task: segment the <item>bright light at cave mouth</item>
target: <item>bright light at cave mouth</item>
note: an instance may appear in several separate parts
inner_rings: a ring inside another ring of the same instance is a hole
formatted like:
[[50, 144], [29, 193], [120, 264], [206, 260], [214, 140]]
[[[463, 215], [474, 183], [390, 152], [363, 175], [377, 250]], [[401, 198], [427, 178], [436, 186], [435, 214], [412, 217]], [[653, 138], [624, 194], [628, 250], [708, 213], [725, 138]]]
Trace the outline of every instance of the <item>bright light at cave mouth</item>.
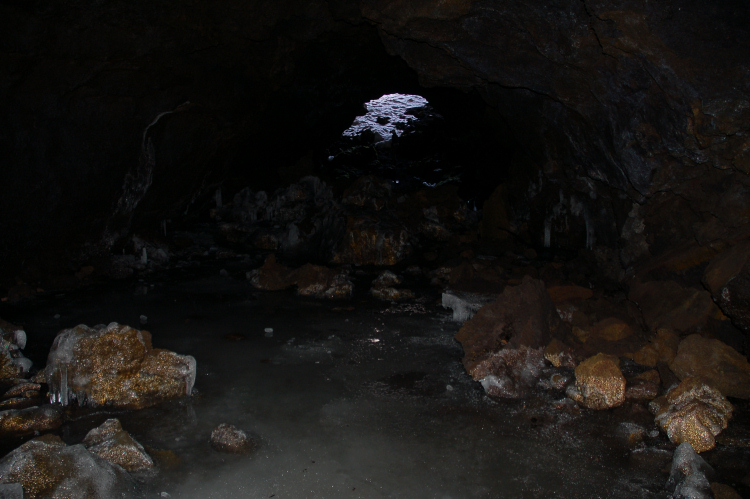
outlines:
[[381, 138], [378, 143], [389, 143], [393, 133], [400, 137], [404, 125], [418, 118], [408, 112], [416, 108], [421, 108], [428, 105], [428, 100], [418, 95], [411, 95], [394, 93], [381, 96], [380, 98], [370, 101], [365, 104], [367, 111], [365, 115], [356, 117], [350, 127], [343, 132], [343, 136], [350, 137], [356, 136], [369, 129]]

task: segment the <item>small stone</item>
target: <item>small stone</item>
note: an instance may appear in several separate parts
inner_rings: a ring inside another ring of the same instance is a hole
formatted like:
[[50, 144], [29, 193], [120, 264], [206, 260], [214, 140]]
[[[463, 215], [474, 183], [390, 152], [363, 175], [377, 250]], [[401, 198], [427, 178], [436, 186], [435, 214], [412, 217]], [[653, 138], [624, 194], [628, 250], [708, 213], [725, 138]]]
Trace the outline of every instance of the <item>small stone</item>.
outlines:
[[270, 338], [273, 337], [274, 332], [273, 328], [265, 328], [264, 331], [264, 335], [266, 338]]
[[613, 356], [600, 353], [584, 361], [575, 368], [576, 383], [568, 387], [568, 396], [574, 400], [591, 409], [601, 410], [621, 405], [625, 399], [625, 391], [626, 381], [619, 367], [619, 359]]
[[576, 364], [572, 354], [572, 349], [556, 338], [553, 338], [551, 342], [547, 346], [544, 351], [544, 358], [548, 361], [555, 367], [564, 367], [575, 368]]
[[211, 432], [211, 444], [217, 451], [231, 453], [246, 453], [255, 447], [255, 442], [247, 436], [245, 432], [232, 425], [226, 424], [220, 424]]
[[652, 400], [658, 396], [660, 385], [660, 377], [658, 371], [654, 370], [650, 370], [640, 374], [628, 382], [625, 395], [626, 399], [633, 400]]
[[148, 321], [148, 317], [145, 315], [140, 315], [139, 320], [140, 324], [142, 325], [146, 325]]
[[714, 471], [695, 451], [689, 442], [684, 442], [678, 446], [674, 454], [669, 479], [666, 485], [667, 491], [672, 493], [672, 498], [709, 499], [713, 499], [713, 495], [707, 475], [713, 475]]

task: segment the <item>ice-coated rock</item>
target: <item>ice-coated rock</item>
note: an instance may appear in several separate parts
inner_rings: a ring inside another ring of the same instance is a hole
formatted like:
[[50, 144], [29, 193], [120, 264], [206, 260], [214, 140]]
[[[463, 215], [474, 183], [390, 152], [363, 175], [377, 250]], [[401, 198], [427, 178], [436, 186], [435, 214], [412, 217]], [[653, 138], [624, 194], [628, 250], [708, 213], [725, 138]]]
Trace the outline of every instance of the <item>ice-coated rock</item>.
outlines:
[[45, 375], [49, 388], [51, 401], [65, 406], [75, 401], [80, 405], [132, 408], [143, 408], [166, 400], [191, 394], [196, 374], [196, 363], [194, 357], [180, 355], [170, 351], [152, 348], [150, 333], [115, 323], [99, 325], [92, 328], [82, 325], [61, 331], [55, 339], [49, 355]]
[[689, 442], [684, 442], [678, 446], [674, 453], [670, 474], [666, 487], [667, 491], [671, 493], [673, 499], [713, 499], [714, 495], [708, 478], [714, 474], [713, 468], [701, 457], [695, 451]]
[[9, 483], [7, 484], [0, 484], [0, 499], [24, 499], [24, 495], [23, 486], [18, 483]]
[[211, 444], [216, 451], [231, 453], [245, 453], [253, 449], [256, 445], [254, 441], [243, 431], [232, 425], [223, 423], [213, 429], [211, 436]]
[[550, 299], [543, 282], [526, 276], [519, 286], [507, 286], [497, 300], [482, 307], [475, 316], [465, 322], [455, 337], [462, 345], [465, 354], [463, 363], [467, 371], [476, 381], [485, 377], [477, 371], [477, 366], [494, 354], [507, 346], [514, 349], [524, 346], [534, 349], [542, 349], [547, 346], [553, 336], [560, 337], [564, 336], [564, 325]]
[[473, 372], [474, 379], [479, 380], [488, 395], [503, 398], [520, 398], [526, 396], [529, 388], [537, 384], [544, 367], [544, 360], [542, 348], [535, 349], [524, 346], [517, 348], [506, 348], [492, 354], [477, 365]]
[[20, 328], [0, 319], [0, 379], [6, 379], [22, 377], [28, 373], [33, 363], [20, 352], [25, 348], [27, 338], [25, 331]]
[[712, 449], [715, 445], [715, 438], [727, 425], [734, 408], [720, 392], [699, 378], [690, 377], [685, 379], [678, 385], [669, 390], [665, 396], [654, 399], [649, 405], [649, 409], [655, 416], [655, 421], [673, 443], [689, 442], [695, 451], [700, 452]]
[[574, 368], [576, 364], [571, 348], [557, 338], [553, 338], [551, 342], [546, 347], [544, 351], [544, 358], [548, 361], [555, 367], [565, 367]]
[[462, 323], [473, 317], [483, 306], [497, 299], [498, 295], [490, 294], [483, 294], [471, 293], [448, 290], [442, 294], [442, 304], [443, 308], [451, 309], [453, 312], [452, 320], [456, 322]]
[[575, 369], [576, 383], [568, 387], [567, 393], [570, 398], [589, 408], [598, 410], [611, 408], [620, 405], [624, 402], [626, 381], [619, 367], [619, 359], [613, 356], [600, 353], [580, 363]]
[[7, 434], [22, 435], [53, 430], [58, 428], [62, 425], [63, 419], [63, 412], [60, 407], [52, 405], [46, 404], [45, 405], [29, 407], [24, 409], [12, 409], [0, 411], [0, 434]]
[[82, 444], [67, 446], [58, 436], [47, 435], [30, 440], [12, 451], [0, 460], [0, 481], [10, 484], [15, 483], [22, 485], [26, 499], [56, 498], [77, 499], [121, 499], [125, 497], [137, 497], [138, 491], [137, 484], [126, 471], [92, 454]]
[[688, 377], [701, 377], [717, 388], [723, 395], [745, 399], [750, 399], [750, 364], [747, 359], [731, 347], [718, 340], [703, 337], [698, 334], [692, 334], [680, 342], [677, 354], [669, 365], [670, 369], [681, 379]]
[[90, 452], [107, 461], [120, 466], [130, 472], [143, 471], [154, 467], [154, 462], [141, 445], [122, 429], [119, 419], [113, 418], [107, 420], [100, 426], [89, 431], [84, 439], [83, 444]]

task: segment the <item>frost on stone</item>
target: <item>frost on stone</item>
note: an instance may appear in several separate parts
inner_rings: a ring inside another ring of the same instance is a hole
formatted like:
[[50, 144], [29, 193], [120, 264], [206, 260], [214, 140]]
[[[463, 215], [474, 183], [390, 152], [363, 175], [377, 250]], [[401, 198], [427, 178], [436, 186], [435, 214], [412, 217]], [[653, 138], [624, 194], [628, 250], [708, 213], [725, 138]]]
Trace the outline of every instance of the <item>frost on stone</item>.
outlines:
[[22, 377], [28, 373], [31, 368], [32, 364], [31, 360], [23, 356], [21, 350], [25, 348], [27, 340], [26, 332], [0, 320], [0, 378], [13, 378]]
[[367, 130], [373, 132], [379, 140], [376, 139], [376, 144], [390, 143], [394, 134], [401, 136], [402, 130], [408, 123], [418, 119], [410, 111], [416, 108], [423, 108], [429, 105], [425, 98], [417, 95], [395, 94], [387, 94], [366, 103], [364, 108], [368, 111], [365, 115], [356, 117], [351, 126], [342, 133], [346, 137], [354, 137]]
[[150, 333], [115, 323], [90, 328], [84, 325], [61, 331], [54, 341], [45, 371], [45, 379], [49, 386], [50, 400], [65, 406], [75, 402], [80, 406], [109, 406], [133, 408], [142, 408], [169, 399], [191, 394], [196, 374], [196, 363], [193, 357], [180, 355], [170, 351], [152, 348]]
[[123, 429], [119, 420], [115, 418], [111, 418], [98, 427], [90, 430], [84, 439], [83, 443], [90, 452], [105, 460], [118, 465], [130, 472], [142, 471], [155, 467], [152, 459], [146, 452], [140, 443], [135, 440]]
[[497, 295], [460, 292], [449, 290], [442, 294], [442, 307], [453, 311], [452, 321], [462, 323], [473, 317], [483, 306], [497, 299]]
[[705, 460], [696, 453], [690, 443], [684, 442], [677, 447], [674, 453], [670, 474], [666, 487], [674, 499], [708, 499], [714, 497], [708, 478], [713, 475], [714, 470]]

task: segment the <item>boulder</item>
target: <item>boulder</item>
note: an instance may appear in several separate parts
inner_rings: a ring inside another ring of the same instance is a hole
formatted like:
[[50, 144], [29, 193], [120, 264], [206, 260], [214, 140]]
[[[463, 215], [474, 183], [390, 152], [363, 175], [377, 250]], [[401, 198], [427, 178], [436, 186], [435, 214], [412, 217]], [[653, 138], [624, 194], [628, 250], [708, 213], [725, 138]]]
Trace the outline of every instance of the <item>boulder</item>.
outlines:
[[503, 398], [520, 398], [526, 396], [529, 388], [537, 384], [544, 367], [544, 359], [542, 349], [534, 349], [523, 345], [517, 348], [506, 348], [492, 354], [477, 365], [473, 372], [474, 379], [478, 379], [488, 395]]
[[0, 411], [0, 434], [27, 435], [32, 433], [50, 431], [59, 428], [63, 422], [63, 412], [60, 407], [48, 404], [40, 406], [34, 406], [22, 409], [12, 409]]
[[396, 222], [388, 222], [375, 217], [361, 216], [348, 216], [345, 234], [331, 261], [336, 264], [374, 265], [379, 266], [390, 266], [398, 263], [411, 255], [413, 248], [413, 236], [405, 227]]
[[22, 377], [27, 375], [32, 365], [31, 361], [23, 356], [21, 352], [25, 347], [27, 338], [24, 330], [7, 322], [0, 319], [0, 379], [9, 379]]
[[84, 446], [93, 454], [109, 462], [120, 466], [130, 472], [143, 471], [154, 467], [154, 462], [141, 445], [122, 429], [119, 419], [113, 418], [107, 420], [100, 426], [89, 431], [83, 441]]
[[697, 453], [712, 449], [715, 445], [715, 438], [727, 425], [733, 411], [733, 407], [719, 391], [698, 377], [687, 377], [679, 384], [668, 391], [666, 395], [653, 400], [649, 405], [649, 409], [655, 416], [655, 421], [674, 444], [689, 442]]
[[50, 391], [51, 402], [66, 405], [75, 400], [81, 406], [106, 406], [136, 409], [153, 405], [163, 401], [191, 394], [196, 374], [196, 363], [194, 357], [179, 355], [170, 351], [152, 348], [150, 333], [115, 323], [99, 325], [92, 328], [82, 325], [61, 331], [55, 339], [49, 355], [45, 375]]
[[649, 370], [633, 377], [627, 380], [627, 385], [625, 394], [625, 398], [629, 400], [651, 400], [657, 397], [659, 393], [661, 379], [657, 370]]
[[49, 498], [87, 499], [120, 499], [124, 497], [135, 497], [138, 491], [136, 481], [121, 467], [113, 465], [90, 452], [81, 444], [68, 446], [57, 436], [47, 435], [30, 440], [9, 453], [0, 460], [0, 480], [4, 483], [16, 483], [22, 485], [26, 499]]
[[477, 366], [494, 354], [506, 347], [518, 349], [522, 346], [537, 349], [546, 347], [553, 336], [564, 337], [565, 327], [553, 305], [542, 281], [526, 276], [519, 286], [507, 286], [497, 300], [481, 308], [476, 315], [467, 321], [455, 336], [462, 345], [465, 353], [463, 363], [468, 373], [476, 380], [484, 377], [476, 372]]
[[619, 406], [624, 402], [626, 381], [619, 367], [619, 359], [613, 356], [600, 353], [580, 363], [575, 369], [576, 383], [569, 386], [567, 393], [569, 397], [588, 408], [599, 410]]
[[636, 281], [631, 284], [629, 299], [638, 304], [643, 314], [644, 319], [649, 329], [655, 331], [661, 328], [671, 328], [678, 331], [687, 332], [694, 332], [704, 330], [711, 319], [721, 319], [723, 314], [713, 301], [710, 294], [704, 289], [684, 287], [674, 281], [650, 281], [643, 283]]
[[211, 444], [214, 449], [221, 452], [240, 454], [245, 453], [256, 447], [256, 444], [244, 431], [237, 428], [235, 426], [223, 423], [212, 430], [211, 437]]
[[401, 278], [389, 270], [385, 270], [374, 280], [370, 291], [372, 296], [381, 300], [388, 301], [403, 301], [415, 298], [414, 294], [411, 290], [398, 288], [394, 287], [402, 282]]
[[632, 355], [632, 359], [639, 364], [651, 367], [655, 367], [660, 362], [669, 364], [675, 359], [680, 342], [680, 338], [671, 329], [665, 328], [659, 328], [654, 336], [649, 343]]
[[704, 272], [703, 283], [710, 292], [716, 302], [725, 314], [731, 318], [732, 322], [746, 333], [750, 333], [750, 241], [746, 241], [721, 252], [712, 259]]
[[744, 399], [750, 399], [750, 364], [747, 359], [731, 347], [718, 340], [702, 337], [696, 333], [687, 337], [680, 342], [677, 354], [669, 365], [670, 369], [681, 379], [692, 376], [700, 377], [711, 383], [724, 395]]
[[264, 290], [275, 291], [286, 289], [295, 285], [295, 276], [293, 270], [277, 262], [274, 254], [270, 254], [261, 267], [252, 271], [248, 272], [247, 277], [250, 282], [255, 288]]

